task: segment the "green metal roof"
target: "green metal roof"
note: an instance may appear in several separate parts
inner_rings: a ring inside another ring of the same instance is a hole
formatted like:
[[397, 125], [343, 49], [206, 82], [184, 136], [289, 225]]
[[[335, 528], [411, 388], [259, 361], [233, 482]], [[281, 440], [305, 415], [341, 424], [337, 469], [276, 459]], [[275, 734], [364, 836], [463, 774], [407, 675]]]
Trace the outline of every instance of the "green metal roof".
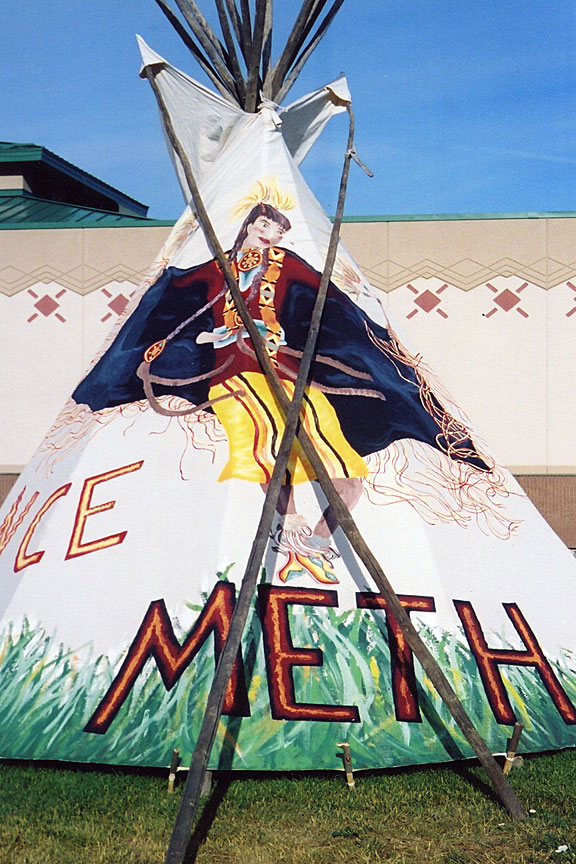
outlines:
[[576, 218], [576, 211], [530, 211], [526, 212], [506, 213], [508, 212], [495, 213], [433, 214], [403, 214], [387, 215], [345, 216], [343, 221], [350, 223], [378, 222], [433, 221], [461, 221], [518, 219]]
[[163, 221], [127, 215], [41, 199], [25, 193], [10, 190], [0, 192], [0, 230], [62, 228], [131, 227], [139, 226], [154, 227], [174, 225], [173, 221]]
[[31, 187], [33, 193], [51, 199], [56, 199], [81, 205], [85, 203], [89, 206], [108, 208], [112, 211], [117, 206], [137, 216], [145, 217], [148, 210], [147, 206], [81, 169], [44, 147], [31, 143], [0, 142], [0, 174], [11, 173], [11, 166], [17, 171], [22, 171], [32, 180]]
[[[129, 227], [171, 227], [175, 220], [157, 220], [144, 217], [133, 216], [41, 199], [20, 190], [0, 191], [0, 230], [67, 228]], [[496, 213], [407, 215], [387, 215], [345, 216], [343, 222], [350, 223], [445, 221], [520, 219], [576, 218], [576, 211], [556, 212]]]
[[0, 161], [16, 162], [23, 161], [40, 161], [42, 158], [43, 147], [32, 143], [22, 143], [6, 142], [0, 141]]

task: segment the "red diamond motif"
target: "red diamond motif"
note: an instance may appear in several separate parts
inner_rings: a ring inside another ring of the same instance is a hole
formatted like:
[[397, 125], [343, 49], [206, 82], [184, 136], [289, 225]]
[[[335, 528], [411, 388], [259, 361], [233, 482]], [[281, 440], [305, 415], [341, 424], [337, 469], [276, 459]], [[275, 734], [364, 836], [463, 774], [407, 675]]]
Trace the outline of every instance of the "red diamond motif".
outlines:
[[40, 300], [34, 304], [34, 307], [42, 314], [47, 317], [55, 311], [60, 305], [52, 298], [45, 294]]
[[428, 313], [441, 303], [440, 299], [430, 291], [427, 289], [414, 300], [415, 304]]
[[108, 307], [116, 314], [119, 315], [123, 312], [129, 302], [127, 298], [123, 295], [119, 293], [112, 301], [108, 303]]
[[520, 298], [508, 289], [504, 289], [494, 300], [497, 305], [505, 311], [509, 311], [520, 302]]

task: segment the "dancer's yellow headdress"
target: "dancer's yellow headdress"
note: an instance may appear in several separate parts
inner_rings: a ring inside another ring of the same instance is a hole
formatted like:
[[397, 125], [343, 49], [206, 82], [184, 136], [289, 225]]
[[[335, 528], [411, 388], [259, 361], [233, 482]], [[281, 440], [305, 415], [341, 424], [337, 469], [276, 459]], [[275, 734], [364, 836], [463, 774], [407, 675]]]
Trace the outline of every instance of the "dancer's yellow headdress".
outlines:
[[296, 200], [292, 195], [280, 189], [276, 177], [267, 177], [262, 180], [257, 182], [251, 191], [244, 198], [240, 200], [231, 212], [231, 219], [234, 221], [245, 218], [252, 208], [259, 203], [266, 203], [281, 211], [292, 210], [296, 205]]

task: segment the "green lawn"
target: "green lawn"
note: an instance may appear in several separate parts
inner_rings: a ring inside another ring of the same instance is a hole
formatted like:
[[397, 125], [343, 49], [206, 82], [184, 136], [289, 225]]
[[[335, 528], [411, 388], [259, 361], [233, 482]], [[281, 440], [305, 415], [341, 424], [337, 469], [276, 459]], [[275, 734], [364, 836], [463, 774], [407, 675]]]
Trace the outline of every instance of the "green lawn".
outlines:
[[[491, 796], [481, 769], [464, 762], [450, 767], [432, 767], [356, 775], [356, 790], [349, 791], [341, 775], [219, 776], [204, 804], [195, 839], [197, 864], [320, 864], [386, 862], [397, 864], [534, 864], [538, 862], [576, 863], [576, 750], [528, 757], [522, 768], [513, 770], [511, 781], [525, 807], [534, 811], [526, 822], [513, 822]], [[114, 771], [41, 767], [35, 764], [0, 764], [0, 864], [158, 864], [162, 863], [183, 786], [169, 796], [165, 776]]]

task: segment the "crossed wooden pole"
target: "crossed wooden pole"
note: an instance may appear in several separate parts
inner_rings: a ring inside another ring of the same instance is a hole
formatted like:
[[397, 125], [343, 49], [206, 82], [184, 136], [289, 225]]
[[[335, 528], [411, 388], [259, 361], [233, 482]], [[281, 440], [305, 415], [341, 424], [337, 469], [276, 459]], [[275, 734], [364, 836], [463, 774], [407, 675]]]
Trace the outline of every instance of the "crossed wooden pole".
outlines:
[[302, 402], [313, 360], [324, 305], [337, 250], [350, 164], [355, 155], [353, 146], [354, 122], [351, 109], [348, 140], [341, 180], [336, 214], [306, 343], [301, 360], [292, 400], [288, 396], [265, 349], [264, 342], [246, 305], [229, 262], [215, 232], [201, 197], [190, 162], [177, 137], [155, 76], [159, 68], [146, 67], [146, 74], [155, 94], [168, 138], [181, 163], [192, 198], [195, 211], [213, 255], [217, 260], [271, 390], [285, 417], [285, 428], [259, 522], [238, 595], [227, 638], [218, 661], [200, 731], [195, 746], [179, 812], [174, 827], [164, 864], [183, 864], [190, 839], [203, 783], [221, 715], [226, 686], [229, 681], [253, 599], [261, 563], [268, 541], [293, 442], [297, 438], [314, 471], [333, 513], [351, 546], [366, 568], [384, 599], [388, 610], [396, 619], [411, 649], [485, 769], [503, 804], [513, 818], [524, 819], [526, 813], [495, 759], [470, 719], [440, 666], [420, 637], [388, 579], [358, 529], [349, 510], [337, 492], [313, 443], [299, 422]]

